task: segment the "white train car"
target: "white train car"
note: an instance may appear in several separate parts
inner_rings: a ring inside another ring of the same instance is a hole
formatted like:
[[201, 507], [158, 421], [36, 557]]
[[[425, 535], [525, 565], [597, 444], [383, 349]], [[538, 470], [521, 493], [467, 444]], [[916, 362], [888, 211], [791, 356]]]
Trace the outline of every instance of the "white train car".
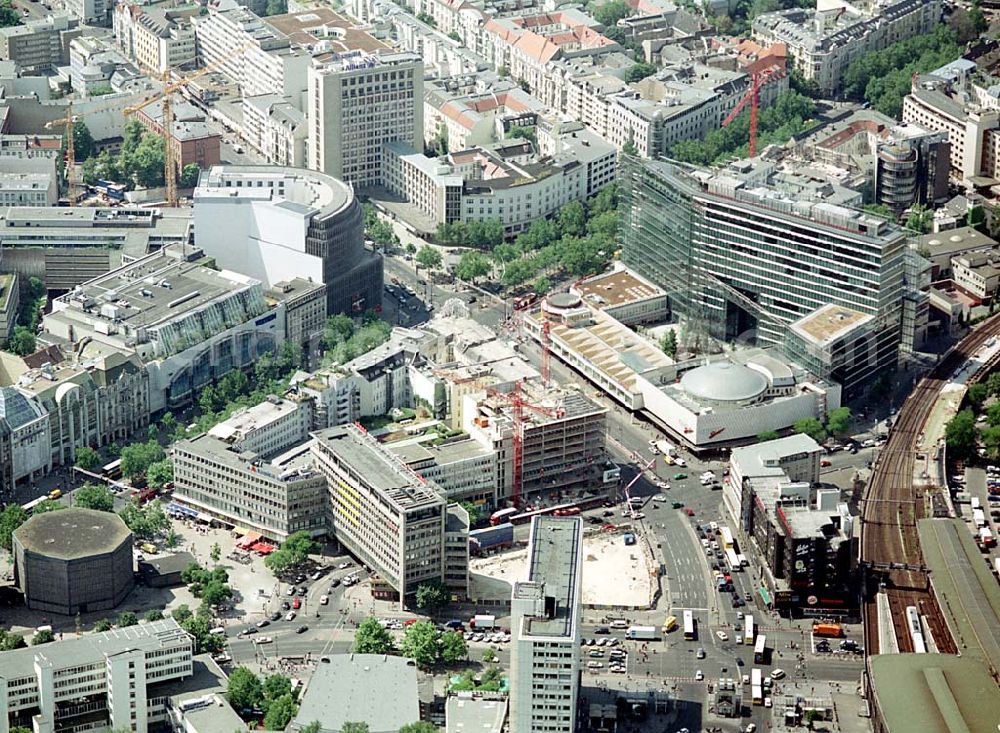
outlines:
[[927, 651], [918, 610], [913, 606], [906, 607], [907, 624], [915, 653], [926, 653]]

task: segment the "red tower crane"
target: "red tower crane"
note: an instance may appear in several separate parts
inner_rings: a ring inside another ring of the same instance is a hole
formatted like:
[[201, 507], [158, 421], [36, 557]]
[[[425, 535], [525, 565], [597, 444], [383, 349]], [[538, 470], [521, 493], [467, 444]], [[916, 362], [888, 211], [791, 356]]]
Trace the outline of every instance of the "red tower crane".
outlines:
[[543, 310], [542, 313], [541, 339], [542, 357], [542, 377], [544, 386], [548, 389], [550, 382], [550, 324]]
[[563, 414], [562, 410], [549, 408], [529, 403], [524, 397], [521, 390], [521, 381], [514, 383], [513, 389], [507, 393], [490, 387], [485, 388], [487, 393], [504, 401], [512, 408], [513, 428], [512, 432], [513, 454], [513, 489], [512, 502], [515, 507], [520, 507], [520, 501], [523, 485], [522, 469], [523, 465], [523, 442], [524, 410], [528, 409], [537, 413], [551, 417], [559, 417]]
[[747, 93], [721, 123], [721, 127], [727, 126], [743, 112], [749, 102], [750, 106], [749, 149], [749, 158], [756, 158], [757, 146], [758, 118], [760, 89], [767, 84], [784, 76], [785, 69], [778, 65], [773, 57], [764, 57], [748, 65], [747, 70], [750, 75], [751, 81], [750, 88]]

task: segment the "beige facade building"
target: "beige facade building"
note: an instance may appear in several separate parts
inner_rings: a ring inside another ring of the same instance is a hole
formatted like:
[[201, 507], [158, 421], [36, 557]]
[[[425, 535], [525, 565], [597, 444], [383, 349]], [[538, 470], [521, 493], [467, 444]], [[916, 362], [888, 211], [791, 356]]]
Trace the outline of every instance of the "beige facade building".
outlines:
[[191, 23], [191, 17], [197, 15], [200, 7], [196, 5], [164, 9], [124, 3], [116, 6], [113, 15], [113, 27], [116, 44], [126, 55], [144, 70], [158, 73], [195, 63], [196, 58], [196, 43], [194, 27]]

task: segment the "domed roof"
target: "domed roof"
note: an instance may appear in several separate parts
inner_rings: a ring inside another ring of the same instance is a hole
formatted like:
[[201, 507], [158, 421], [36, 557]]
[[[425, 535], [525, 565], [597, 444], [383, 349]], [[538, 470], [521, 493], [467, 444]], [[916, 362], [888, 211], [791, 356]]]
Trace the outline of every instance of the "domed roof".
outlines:
[[44, 414], [41, 406], [14, 387], [2, 387], [0, 391], [0, 417], [5, 418], [11, 429], [16, 429], [40, 417]]
[[727, 362], [717, 362], [701, 366], [689, 371], [682, 376], [680, 383], [681, 388], [690, 395], [697, 398], [715, 402], [739, 402], [754, 399], [764, 392], [768, 386], [768, 379], [758, 372], [748, 367]]

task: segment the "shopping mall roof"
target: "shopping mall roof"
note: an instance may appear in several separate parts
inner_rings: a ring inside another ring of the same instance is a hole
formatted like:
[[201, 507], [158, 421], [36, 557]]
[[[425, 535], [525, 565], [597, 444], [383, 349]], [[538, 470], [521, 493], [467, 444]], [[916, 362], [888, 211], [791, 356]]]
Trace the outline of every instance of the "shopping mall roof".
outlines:
[[997, 733], [997, 712], [1000, 708], [1000, 690], [982, 663], [973, 658], [938, 654], [884, 654], [871, 657], [869, 661], [876, 704], [880, 711], [886, 733]]
[[112, 552], [132, 537], [131, 533], [118, 514], [74, 507], [33, 515], [14, 532], [15, 539], [27, 551], [63, 560], [72, 560]]
[[[974, 657], [993, 669], [995, 675], [1000, 667], [1000, 588], [973, 541], [970, 531], [960, 519], [939, 518], [919, 520], [918, 531], [921, 551], [931, 572], [931, 584], [956, 644], [963, 654]], [[1000, 710], [1000, 705], [993, 709]]]

